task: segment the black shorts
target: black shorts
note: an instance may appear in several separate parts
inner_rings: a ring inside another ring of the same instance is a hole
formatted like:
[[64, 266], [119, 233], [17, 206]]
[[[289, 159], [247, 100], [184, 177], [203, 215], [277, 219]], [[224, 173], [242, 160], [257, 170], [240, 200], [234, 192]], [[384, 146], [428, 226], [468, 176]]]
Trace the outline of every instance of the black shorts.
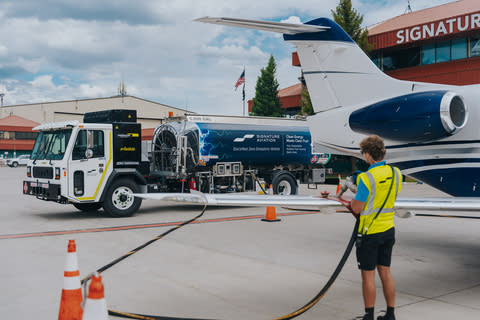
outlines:
[[357, 260], [359, 269], [364, 270], [374, 270], [377, 264], [378, 265], [390, 267], [391, 263], [392, 249], [395, 242], [395, 228], [391, 228], [385, 232], [363, 236], [362, 244], [356, 248]]

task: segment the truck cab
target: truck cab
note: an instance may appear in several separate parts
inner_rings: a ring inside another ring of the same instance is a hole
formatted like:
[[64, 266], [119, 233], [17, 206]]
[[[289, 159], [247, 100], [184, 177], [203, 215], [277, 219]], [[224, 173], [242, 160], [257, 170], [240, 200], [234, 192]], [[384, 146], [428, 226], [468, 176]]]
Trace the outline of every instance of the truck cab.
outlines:
[[95, 211], [102, 207], [111, 216], [128, 216], [134, 213], [140, 205], [141, 200], [134, 197], [133, 193], [142, 191], [141, 186], [145, 184], [142, 175], [138, 170], [140, 166], [141, 144], [141, 131], [140, 124], [136, 123], [136, 112], [131, 110], [110, 110], [85, 114], [84, 122], [72, 121], [44, 124], [35, 128], [39, 133], [32, 152], [31, 158], [27, 165], [27, 177], [23, 183], [23, 194], [35, 196], [39, 199], [61, 203], [70, 203], [82, 211]]

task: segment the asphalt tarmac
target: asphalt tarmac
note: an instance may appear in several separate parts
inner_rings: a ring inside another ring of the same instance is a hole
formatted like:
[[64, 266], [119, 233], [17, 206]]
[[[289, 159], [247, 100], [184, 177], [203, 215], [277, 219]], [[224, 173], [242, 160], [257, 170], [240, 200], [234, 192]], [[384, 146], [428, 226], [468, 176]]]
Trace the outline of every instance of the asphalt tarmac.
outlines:
[[[323, 286], [333, 271], [345, 248], [354, 224], [352, 215], [344, 213], [316, 213], [277, 208], [281, 222], [270, 223], [261, 221], [265, 208], [223, 208], [209, 208], [199, 223], [186, 226], [161, 239], [102, 273], [108, 309], [163, 316], [214, 319], [270, 319], [290, 313], [308, 302]], [[184, 221], [197, 215], [201, 208], [144, 201], [138, 215], [127, 218], [109, 218], [100, 211], [96, 213], [82, 213], [71, 206], [42, 201], [22, 194], [22, 182], [26, 168], [1, 167], [0, 172], [0, 269], [0, 314], [2, 319], [57, 319], [68, 239], [76, 240], [80, 273], [82, 278], [170, 228], [167, 223]], [[394, 248], [392, 271], [397, 284], [396, 319], [480, 319], [480, 220], [422, 217], [408, 219], [396, 219], [397, 241]], [[335, 284], [320, 302], [297, 319], [351, 319], [363, 314], [360, 274], [352, 253]], [[403, 184], [402, 196], [445, 196], [427, 185]], [[386, 308], [378, 277], [376, 315]], [[333, 185], [315, 191], [301, 188], [303, 194], [325, 190], [335, 191]]]

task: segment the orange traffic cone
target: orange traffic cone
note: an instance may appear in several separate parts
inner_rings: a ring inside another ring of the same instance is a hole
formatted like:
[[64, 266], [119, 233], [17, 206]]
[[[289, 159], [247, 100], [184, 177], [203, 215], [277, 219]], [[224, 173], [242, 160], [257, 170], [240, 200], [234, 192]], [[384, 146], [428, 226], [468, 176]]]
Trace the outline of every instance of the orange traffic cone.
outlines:
[[271, 195], [275, 194], [274, 193], [273, 189], [273, 185], [271, 183], [268, 190], [268, 194]]
[[102, 281], [102, 277], [96, 273], [91, 277], [91, 282], [89, 286], [89, 290], [84, 309], [83, 317], [82, 320], [108, 320], [108, 312], [105, 298], [104, 297], [104, 287]]
[[281, 221], [281, 219], [277, 219], [276, 216], [276, 208], [273, 206], [267, 206], [266, 210], [266, 214], [265, 218], [262, 219], [262, 221], [270, 222], [274, 222]]
[[81, 320], [83, 311], [81, 306], [82, 300], [82, 294], [80, 282], [80, 276], [76, 252], [76, 245], [74, 240], [69, 240], [68, 245], [67, 254], [64, 272], [64, 283], [61, 298], [61, 300], [58, 320]]
[[341, 176], [342, 175], [338, 174], [338, 183], [336, 191], [337, 196], [338, 195], [341, 189]]

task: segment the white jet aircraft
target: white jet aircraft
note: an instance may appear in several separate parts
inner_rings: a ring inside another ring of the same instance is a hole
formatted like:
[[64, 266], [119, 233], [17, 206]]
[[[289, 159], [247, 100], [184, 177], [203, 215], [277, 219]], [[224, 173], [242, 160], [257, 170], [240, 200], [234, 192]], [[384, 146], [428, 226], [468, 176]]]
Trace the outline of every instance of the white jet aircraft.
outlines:
[[[415, 199], [398, 198], [395, 205], [400, 215], [415, 210], [475, 211], [480, 209], [480, 129], [477, 122], [480, 118], [480, 85], [456, 86], [396, 80], [384, 74], [357, 45], [341, 27], [328, 18], [319, 18], [303, 24], [295, 24], [228, 18], [203, 17], [195, 21], [282, 33], [285, 40], [296, 46], [306, 82], [309, 90], [315, 114], [307, 119], [314, 142], [360, 158], [359, 142], [368, 135], [376, 134], [385, 139], [388, 163], [400, 168], [402, 173], [422, 181], [453, 196], [449, 198]], [[324, 206], [339, 205], [335, 201], [313, 196], [270, 196], [223, 194], [148, 194], [136, 195], [145, 198], [204, 203], [208, 205], [295, 205]]]

